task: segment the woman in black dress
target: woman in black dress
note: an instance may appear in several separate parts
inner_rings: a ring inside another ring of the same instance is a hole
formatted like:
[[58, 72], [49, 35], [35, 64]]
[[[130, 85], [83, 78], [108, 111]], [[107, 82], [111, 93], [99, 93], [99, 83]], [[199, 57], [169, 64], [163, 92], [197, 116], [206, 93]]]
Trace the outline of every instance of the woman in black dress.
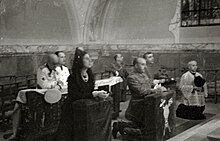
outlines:
[[62, 116], [58, 131], [58, 134], [57, 141], [72, 141], [73, 135], [74, 135], [72, 127], [73, 121], [72, 123], [73, 115], [78, 113], [73, 113], [72, 107], [72, 103], [77, 100], [84, 99], [88, 99], [96, 97], [105, 98], [108, 96], [106, 91], [94, 91], [94, 84], [95, 82], [93, 74], [91, 69], [92, 65], [92, 63], [90, 57], [88, 53], [81, 49], [77, 48], [75, 54], [75, 56], [72, 69], [72, 74], [69, 76], [68, 81], [68, 96], [64, 103]]

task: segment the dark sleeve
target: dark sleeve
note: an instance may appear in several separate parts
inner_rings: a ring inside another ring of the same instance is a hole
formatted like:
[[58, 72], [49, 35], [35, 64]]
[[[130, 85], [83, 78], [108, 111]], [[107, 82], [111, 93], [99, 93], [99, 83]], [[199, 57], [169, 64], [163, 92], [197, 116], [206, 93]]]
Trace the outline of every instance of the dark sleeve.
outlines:
[[129, 74], [126, 68], [124, 66], [122, 67], [120, 68], [122, 69], [116, 70], [119, 72], [119, 76], [120, 76], [125, 79], [127, 78]]
[[160, 77], [159, 72], [158, 72], [154, 74], [154, 79], [160, 79]]
[[72, 78], [74, 77], [69, 77], [68, 80], [68, 98], [69, 96], [72, 100], [87, 99], [93, 98], [92, 91], [93, 91], [92, 88], [90, 92], [89, 90], [89, 92], [81, 89], [77, 86], [76, 79]]
[[129, 75], [129, 74], [126, 68], [122, 69], [124, 70], [125, 77], [126, 79]]
[[107, 71], [115, 73], [117, 70], [116, 66], [112, 63], [106, 68], [106, 72]]
[[144, 96], [152, 93], [152, 90], [149, 88], [147, 88], [143, 85], [141, 85], [137, 78], [130, 76], [128, 78], [128, 84], [129, 88], [132, 92], [132, 96], [136, 97], [137, 98], [141, 97], [140, 98], [144, 97]]

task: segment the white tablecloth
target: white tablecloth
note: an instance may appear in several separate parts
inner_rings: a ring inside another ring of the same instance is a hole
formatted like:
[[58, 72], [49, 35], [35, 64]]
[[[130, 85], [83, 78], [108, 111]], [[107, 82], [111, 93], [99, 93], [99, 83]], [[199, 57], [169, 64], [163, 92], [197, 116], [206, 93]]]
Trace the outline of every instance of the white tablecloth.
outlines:
[[[44, 95], [47, 91], [49, 89], [27, 89], [19, 91], [17, 96], [16, 101], [24, 104], [27, 102], [26, 96], [26, 92], [28, 92], [32, 91], [33, 93], [33, 91], [39, 93], [37, 94], [41, 94]], [[61, 92], [61, 94], [67, 94], [67, 89], [63, 89]]]
[[[109, 89], [110, 89], [109, 91], [111, 91], [111, 87], [112, 86], [118, 83], [123, 82], [123, 79], [120, 77], [110, 77], [112, 78], [97, 80], [95, 83], [95, 89], [98, 89], [98, 87], [103, 86], [109, 85]], [[26, 92], [33, 91], [34, 91], [40, 94], [44, 95], [48, 89], [27, 89], [19, 91], [17, 96], [16, 101], [21, 102], [19, 103], [24, 103], [24, 105], [27, 101], [26, 96]], [[68, 89], [64, 89], [60, 92], [63, 94], [67, 94], [68, 93], [67, 90]]]
[[124, 80], [120, 77], [110, 77], [110, 78], [98, 80], [95, 82], [95, 89], [98, 89], [98, 87], [103, 86], [109, 85], [110, 87], [118, 83], [124, 82], [122, 81]]

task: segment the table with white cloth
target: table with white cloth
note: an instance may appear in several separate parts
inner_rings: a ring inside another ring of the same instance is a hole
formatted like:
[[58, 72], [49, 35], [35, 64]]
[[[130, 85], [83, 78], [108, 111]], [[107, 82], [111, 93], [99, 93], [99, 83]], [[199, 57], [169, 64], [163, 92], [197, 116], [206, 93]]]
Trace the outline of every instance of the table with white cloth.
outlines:
[[[19, 91], [17, 97], [16, 96], [16, 101], [22, 103], [22, 104], [26, 104], [27, 102], [27, 100], [26, 93], [31, 92], [36, 92], [33, 94], [39, 94], [43, 96], [47, 91], [49, 89], [27, 89]], [[61, 89], [61, 94], [63, 95], [67, 95], [68, 91], [67, 93], [67, 89], [63, 89], [62, 91]]]
[[[110, 91], [113, 95], [116, 93], [112, 93], [116, 91], [115, 90], [113, 86], [117, 85], [118, 84], [123, 82], [123, 79], [120, 77], [109, 77], [111, 78], [98, 80], [95, 83], [95, 90], [99, 89], [101, 87], [105, 87], [104, 89], [108, 91], [109, 93]], [[44, 95], [47, 91], [49, 89], [27, 89], [19, 91], [17, 96], [16, 101], [21, 103], [24, 104], [27, 102], [26, 93], [29, 92], [35, 92], [35, 94], [39, 94]], [[68, 94], [67, 89], [62, 89], [61, 92], [62, 95]]]
[[105, 90], [111, 93], [110, 96], [114, 97], [113, 98], [113, 111], [112, 118], [115, 119], [119, 116], [120, 108], [120, 92], [121, 94], [120, 83], [124, 82], [122, 81], [124, 80], [120, 77], [110, 77], [110, 78], [98, 80], [95, 83], [95, 89], [101, 90]]

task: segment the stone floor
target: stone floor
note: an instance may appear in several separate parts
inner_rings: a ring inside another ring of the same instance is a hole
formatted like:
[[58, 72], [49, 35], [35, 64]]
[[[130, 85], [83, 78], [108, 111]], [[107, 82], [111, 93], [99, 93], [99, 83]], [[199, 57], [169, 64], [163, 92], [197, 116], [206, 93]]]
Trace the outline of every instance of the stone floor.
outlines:
[[[185, 126], [181, 128], [183, 131], [178, 131], [179, 132], [186, 132], [186, 134], [188, 130], [192, 128], [200, 126], [205, 123], [206, 123], [215, 118], [215, 116], [212, 117], [212, 118], [204, 120], [205, 121], [192, 121], [179, 118], [176, 117], [175, 120], [175, 127], [177, 127], [181, 125]], [[209, 100], [206, 104], [206, 108], [204, 113], [208, 114], [207, 115], [211, 114], [215, 115], [220, 114], [220, 103], [215, 104], [213, 101]], [[125, 120], [124, 116], [125, 112], [126, 109], [129, 102], [129, 96], [126, 102], [122, 102], [120, 106], [122, 111], [119, 116], [118, 120]], [[175, 135], [172, 140], [172, 138], [169, 140], [174, 141], [180, 141], [183, 140], [178, 137], [176, 139]], [[120, 141], [122, 140], [120, 136], [121, 135], [118, 135], [118, 139], [112, 139], [112, 141]], [[196, 140], [186, 140], [189, 141], [200, 141], [199, 139], [195, 138], [194, 139]], [[178, 100], [176, 105], [180, 104]], [[185, 124], [183, 123], [188, 123], [191, 125]], [[181, 134], [183, 137], [185, 136]], [[219, 126], [220, 128], [220, 123]], [[215, 129], [214, 127], [213, 130]]]
[[[220, 135], [220, 114], [219, 114], [206, 121], [205, 121], [196, 125], [193, 127], [185, 131], [170, 139], [167, 141], [208, 141], [210, 140], [206, 137], [209, 135], [214, 133], [215, 131], [215, 135]], [[220, 139], [218, 138], [219, 139], [214, 141], [219, 141]]]
[[[176, 127], [182, 125], [184, 126], [184, 127], [180, 129], [184, 131], [180, 131], [181, 133], [174, 137], [169, 140], [171, 141], [179, 141], [183, 140], [190, 141], [201, 141], [199, 140], [205, 141], [207, 140], [206, 137], [208, 133], [209, 133], [218, 127], [220, 127], [220, 115], [217, 115], [218, 114], [220, 113], [220, 107], [219, 109], [220, 103], [215, 104], [211, 101], [208, 101], [206, 105], [205, 113], [212, 114], [214, 114], [217, 116], [215, 116], [204, 121], [200, 122], [191, 122], [188, 120], [181, 119], [179, 118], [175, 118], [175, 125]], [[116, 120], [125, 120], [124, 115], [129, 102], [129, 95], [126, 102], [122, 102], [121, 104], [121, 108], [122, 112], [121, 111], [119, 118]], [[0, 141], [4, 141], [3, 137], [2, 137], [4, 133], [0, 132]], [[112, 141], [121, 141], [121, 139], [120, 135], [118, 135], [118, 139], [112, 139]], [[187, 123], [188, 121], [191, 125], [186, 124], [184, 125], [184, 123]], [[5, 133], [9, 133], [12, 131], [8, 131]], [[194, 124], [192, 125], [191, 123], [192, 123]], [[178, 104], [178, 101], [177, 102]]]

